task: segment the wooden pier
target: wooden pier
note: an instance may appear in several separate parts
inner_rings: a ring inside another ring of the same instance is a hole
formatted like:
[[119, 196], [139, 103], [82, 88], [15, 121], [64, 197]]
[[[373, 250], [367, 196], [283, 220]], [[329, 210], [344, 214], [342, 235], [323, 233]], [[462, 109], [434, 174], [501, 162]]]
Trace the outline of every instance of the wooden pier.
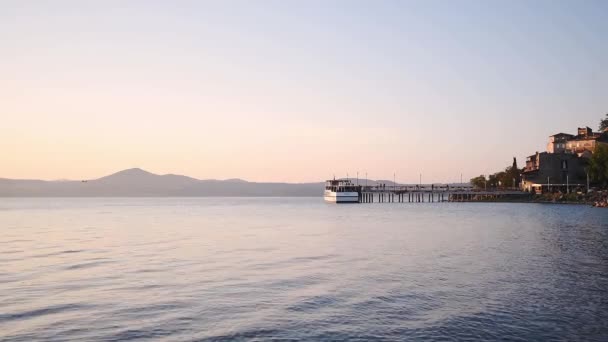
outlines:
[[530, 195], [528, 193], [515, 189], [485, 190], [479, 190], [459, 187], [453, 188], [442, 186], [427, 185], [429, 186], [359, 186], [359, 203], [391, 203], [395, 202], [402, 203], [415, 203], [456, 202], [472, 202], [501, 201], [520, 198]]

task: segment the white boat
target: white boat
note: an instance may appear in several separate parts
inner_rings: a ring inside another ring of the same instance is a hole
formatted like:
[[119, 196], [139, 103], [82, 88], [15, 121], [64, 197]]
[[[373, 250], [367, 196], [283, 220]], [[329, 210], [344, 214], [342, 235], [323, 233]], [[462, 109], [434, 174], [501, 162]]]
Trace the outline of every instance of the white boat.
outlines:
[[335, 203], [359, 203], [359, 194], [360, 186], [355, 185], [349, 180], [337, 180], [327, 180], [325, 186], [324, 197], [325, 201]]

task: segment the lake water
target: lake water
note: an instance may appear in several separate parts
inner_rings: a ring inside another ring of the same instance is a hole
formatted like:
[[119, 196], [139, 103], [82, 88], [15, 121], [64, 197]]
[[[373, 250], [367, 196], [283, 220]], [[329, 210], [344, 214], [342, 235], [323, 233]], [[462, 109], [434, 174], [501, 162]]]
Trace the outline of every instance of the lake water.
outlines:
[[70, 340], [103, 341], [142, 339], [170, 341], [215, 340], [472, 340], [608, 340], [608, 210], [574, 205], [475, 203], [385, 203], [342, 205], [326, 204], [319, 198], [255, 198], [1, 199], [0, 204], [0, 341]]

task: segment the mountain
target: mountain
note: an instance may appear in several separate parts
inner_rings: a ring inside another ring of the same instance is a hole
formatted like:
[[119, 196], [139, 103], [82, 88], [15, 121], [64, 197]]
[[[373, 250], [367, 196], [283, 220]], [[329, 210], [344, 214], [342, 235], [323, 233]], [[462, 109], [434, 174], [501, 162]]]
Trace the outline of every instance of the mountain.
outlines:
[[[137, 168], [132, 168], [93, 180], [79, 181], [60, 180], [56, 181], [0, 179], [0, 197], [122, 197], [207, 196], [227, 196], [264, 197], [277, 196], [281, 197], [302, 196], [321, 196], [323, 192], [324, 182], [310, 183], [276, 183], [268, 182], [264, 183], [250, 182], [240, 179], [216, 180], [201, 180], [186, 176], [173, 174], [159, 175]], [[350, 178], [352, 182], [361, 185], [371, 185], [384, 184], [388, 187], [393, 186], [393, 182], [389, 180], [376, 180], [354, 179]]]
[[105, 196], [109, 197], [184, 196], [321, 196], [323, 191], [324, 183], [266, 183], [248, 182], [240, 179], [218, 180], [201, 180], [181, 175], [168, 174], [164, 175], [159, 175], [137, 168], [124, 170], [98, 179], [83, 181], [55, 181], [0, 179], [0, 197], [101, 197]]

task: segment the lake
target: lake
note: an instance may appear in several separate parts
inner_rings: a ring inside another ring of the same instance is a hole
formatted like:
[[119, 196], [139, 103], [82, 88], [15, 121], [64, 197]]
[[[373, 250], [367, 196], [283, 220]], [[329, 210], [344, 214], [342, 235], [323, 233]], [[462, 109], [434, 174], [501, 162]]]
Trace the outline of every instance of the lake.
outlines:
[[132, 339], [172, 341], [360, 340], [571, 340], [608, 341], [608, 210], [585, 206], [501, 203], [382, 203], [345, 205], [327, 204], [318, 198], [0, 198], [0, 341], [70, 340], [113, 341]]

